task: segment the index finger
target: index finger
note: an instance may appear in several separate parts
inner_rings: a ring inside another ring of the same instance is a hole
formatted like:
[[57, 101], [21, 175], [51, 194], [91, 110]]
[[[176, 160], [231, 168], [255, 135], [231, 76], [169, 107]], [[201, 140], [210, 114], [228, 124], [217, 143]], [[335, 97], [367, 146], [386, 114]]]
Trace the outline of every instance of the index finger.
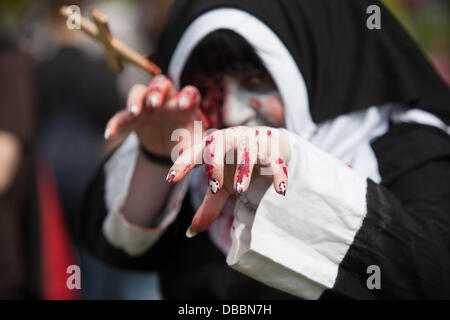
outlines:
[[194, 145], [183, 151], [183, 152], [177, 159], [169, 171], [165, 182], [172, 183], [177, 183], [181, 181], [192, 169], [199, 166], [203, 164], [202, 156], [204, 143], [202, 142]]

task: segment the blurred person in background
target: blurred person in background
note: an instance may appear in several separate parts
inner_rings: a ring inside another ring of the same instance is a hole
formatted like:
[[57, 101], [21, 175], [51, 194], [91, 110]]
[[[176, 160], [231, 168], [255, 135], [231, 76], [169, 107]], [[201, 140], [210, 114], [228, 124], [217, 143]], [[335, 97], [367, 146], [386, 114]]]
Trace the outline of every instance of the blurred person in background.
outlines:
[[67, 276], [67, 267], [75, 263], [73, 250], [58, 192], [52, 169], [44, 159], [40, 157], [37, 145], [39, 138], [39, 116], [36, 80], [35, 76], [37, 60], [32, 51], [23, 44], [14, 25], [3, 25], [2, 31], [0, 95], [0, 124], [2, 131], [2, 142], [0, 146], [2, 179], [1, 206], [0, 215], [2, 219], [0, 224], [2, 237], [0, 242], [2, 255], [1, 272], [2, 281], [1, 285], [2, 297], [8, 299], [72, 299], [77, 297], [77, 293], [69, 291], [65, 283]]
[[15, 41], [8, 35], [1, 33], [0, 38], [0, 299], [11, 299], [34, 298], [39, 297], [39, 272], [40, 268], [38, 259], [39, 243], [38, 231], [39, 227], [39, 221], [35, 196], [36, 192], [32, 151], [34, 140], [35, 117], [34, 102], [34, 87], [32, 76], [33, 58], [19, 50]]
[[[66, 22], [59, 14], [59, 9], [65, 1], [49, 1], [47, 19], [51, 33], [50, 40], [54, 49], [36, 68], [36, 79], [39, 105], [40, 125], [38, 149], [42, 157], [48, 160], [55, 173], [63, 205], [72, 230], [75, 224], [76, 214], [80, 209], [81, 196], [89, 179], [105, 151], [105, 147], [102, 142], [104, 121], [123, 104], [120, 92], [126, 91], [130, 78], [139, 79], [139, 73], [124, 73], [118, 78], [109, 68], [104, 59], [102, 45], [95, 44], [91, 52], [84, 49], [87, 45], [82, 43], [82, 36], [77, 30], [69, 30], [66, 26]], [[106, 266], [89, 256], [80, 247], [79, 254], [83, 286], [82, 297], [89, 299], [143, 299], [156, 297], [147, 287], [155, 287], [155, 278], [150, 274], [119, 271]], [[109, 24], [115, 35], [120, 36], [116, 29], [126, 34], [134, 34], [134, 37], [127, 37], [127, 41], [139, 42], [140, 34], [133, 32], [138, 20], [134, 24], [126, 23], [123, 17], [128, 12], [135, 12], [140, 4], [117, 1], [99, 1], [93, 3], [81, 2], [77, 4], [85, 15], [93, 6], [104, 12], [114, 22]], [[123, 18], [117, 20], [118, 11]], [[141, 41], [140, 45], [145, 47], [145, 41]], [[138, 289], [145, 286], [145, 291]], [[106, 150], [113, 147], [107, 145]]]
[[[71, 226], [74, 226], [73, 220], [78, 208], [83, 188], [96, 165], [99, 157], [102, 153], [100, 138], [102, 134], [102, 124], [111, 112], [118, 109], [122, 102], [118, 93], [116, 76], [102, 58], [94, 58], [85, 53], [79, 46], [79, 33], [66, 27], [66, 21], [59, 15], [59, 9], [66, 1], [54, 0], [47, 3], [46, 9], [40, 17], [44, 21], [51, 32], [48, 40], [53, 48], [39, 63], [35, 69], [35, 79], [39, 114], [38, 143], [37, 147], [41, 157], [48, 161], [55, 173], [64, 208]], [[78, 4], [83, 8], [83, 3]]]
[[[144, 32], [153, 30], [149, 22], [144, 28], [137, 19], [134, 23], [125, 22], [124, 12], [136, 16], [140, 6], [146, 10], [151, 6], [143, 1], [126, 2], [118, 1], [75, 2], [53, 0], [40, 2], [24, 1], [6, 1], [1, 4], [2, 21], [9, 38], [14, 38], [14, 45], [28, 54], [30, 62], [25, 67], [24, 59], [12, 51], [1, 61], [6, 66], [2, 69], [2, 123], [5, 127], [2, 136], [2, 178], [1, 182], [2, 192], [11, 197], [8, 192], [22, 176], [33, 178], [35, 173], [35, 159], [39, 159], [44, 178], [37, 191], [47, 193], [48, 182], [56, 184], [56, 194], [45, 199], [61, 199], [61, 206], [53, 206], [49, 211], [58, 211], [63, 215], [61, 223], [68, 226], [70, 232], [66, 240], [71, 241], [76, 216], [82, 193], [88, 180], [102, 156], [113, 144], [103, 145], [103, 124], [122, 104], [121, 92], [125, 94], [132, 78], [146, 81], [141, 72], [124, 72], [119, 79], [107, 66], [103, 56], [103, 48], [89, 39], [85, 38], [76, 30], [68, 30], [65, 19], [59, 15], [59, 8], [64, 4], [77, 4], [85, 15], [94, 6], [108, 14], [115, 23], [110, 24], [114, 32], [121, 31], [118, 35], [131, 34], [136, 36], [126, 38], [134, 45], [139, 44], [142, 51], [151, 52], [151, 37], [143, 38], [143, 33], [135, 32], [137, 25]], [[150, 274], [125, 273], [106, 266], [88, 255], [80, 247], [76, 263], [81, 265], [83, 288], [81, 297], [103, 299], [156, 298], [147, 289], [152, 286], [156, 289], [154, 276]], [[40, 257], [50, 250], [41, 241], [33, 241], [37, 246], [24, 248], [21, 242], [13, 242], [8, 250], [3, 250], [2, 260], [5, 266], [17, 265], [14, 269], [17, 275], [22, 273], [19, 263], [19, 256], [26, 254]], [[17, 214], [3, 214], [5, 221], [1, 226], [10, 232], [2, 232], [6, 244], [14, 231], [6, 221], [8, 216], [13, 222], [22, 215], [27, 223], [33, 221], [22, 208], [23, 198], [15, 197], [20, 207], [12, 207]], [[24, 276], [34, 274], [39, 281], [49, 273], [40, 268], [43, 259], [38, 259], [36, 264], [30, 264]], [[52, 266], [65, 274], [56, 285], [65, 288], [66, 265]], [[29, 85], [21, 94], [19, 88], [10, 88], [16, 83]], [[36, 288], [34, 297], [49, 298], [42, 294], [42, 288]], [[31, 172], [19, 169], [23, 162], [29, 163]], [[65, 261], [55, 248], [56, 261]], [[56, 214], [48, 219], [49, 223], [59, 221]], [[16, 277], [8, 276], [5, 271], [5, 279], [13, 283]], [[32, 131], [29, 119], [33, 116], [35, 126]], [[11, 127], [21, 136], [9, 133]], [[16, 76], [11, 74], [14, 67], [18, 67]], [[25, 158], [22, 150], [31, 151]], [[21, 80], [8, 83], [8, 78]], [[114, 19], [119, 11], [122, 19]], [[59, 233], [52, 228], [50, 234]], [[152, 12], [158, 11], [158, 7], [153, 7]], [[138, 289], [145, 285], [145, 292]], [[24, 108], [29, 108], [31, 112], [25, 112]], [[18, 99], [16, 107], [12, 102]], [[42, 218], [36, 212], [36, 219]], [[42, 226], [35, 224], [37, 230]], [[10, 258], [11, 264], [5, 264]], [[27, 136], [22, 132], [27, 129]]]

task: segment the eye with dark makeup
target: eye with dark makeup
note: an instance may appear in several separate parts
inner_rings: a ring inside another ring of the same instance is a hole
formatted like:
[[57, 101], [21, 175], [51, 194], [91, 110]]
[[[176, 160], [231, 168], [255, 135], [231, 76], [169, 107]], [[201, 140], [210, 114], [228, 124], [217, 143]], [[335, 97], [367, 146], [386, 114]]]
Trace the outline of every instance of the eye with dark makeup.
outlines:
[[256, 69], [247, 72], [237, 77], [241, 86], [245, 89], [258, 92], [273, 89], [275, 85], [269, 74], [264, 70]]

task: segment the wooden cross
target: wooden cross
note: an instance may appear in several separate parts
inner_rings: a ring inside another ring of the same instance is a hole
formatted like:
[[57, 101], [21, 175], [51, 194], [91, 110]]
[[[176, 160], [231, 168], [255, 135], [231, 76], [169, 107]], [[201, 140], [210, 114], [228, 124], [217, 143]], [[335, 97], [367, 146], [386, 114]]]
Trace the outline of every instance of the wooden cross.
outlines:
[[[111, 34], [108, 25], [108, 18], [96, 9], [92, 9], [90, 13], [95, 23], [93, 23], [82, 16], [80, 18], [80, 24], [81, 30], [96, 40], [102, 42], [105, 48], [106, 58], [111, 68], [117, 72], [121, 72], [123, 69], [122, 61], [130, 62], [154, 76], [161, 73], [161, 69], [150, 61], [115, 38]], [[60, 12], [64, 17], [69, 18], [72, 16], [73, 12], [68, 6], [62, 6]]]

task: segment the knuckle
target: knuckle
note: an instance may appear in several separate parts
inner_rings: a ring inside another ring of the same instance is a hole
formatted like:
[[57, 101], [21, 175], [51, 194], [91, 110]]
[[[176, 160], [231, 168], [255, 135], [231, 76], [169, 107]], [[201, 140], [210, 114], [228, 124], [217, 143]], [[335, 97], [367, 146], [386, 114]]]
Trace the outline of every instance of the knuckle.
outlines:
[[161, 82], [166, 80], [168, 78], [165, 75], [161, 74], [156, 76], [151, 80], [150, 84], [151, 83], [156, 83]]
[[185, 87], [184, 88], [182, 91], [188, 93], [194, 94], [196, 95], [200, 95], [200, 93], [198, 89], [195, 86], [189, 85]]
[[134, 94], [142, 92], [144, 90], [145, 93], [146, 87], [144, 85], [140, 84], [134, 84], [131, 88], [129, 92], [129, 96], [133, 95]]

